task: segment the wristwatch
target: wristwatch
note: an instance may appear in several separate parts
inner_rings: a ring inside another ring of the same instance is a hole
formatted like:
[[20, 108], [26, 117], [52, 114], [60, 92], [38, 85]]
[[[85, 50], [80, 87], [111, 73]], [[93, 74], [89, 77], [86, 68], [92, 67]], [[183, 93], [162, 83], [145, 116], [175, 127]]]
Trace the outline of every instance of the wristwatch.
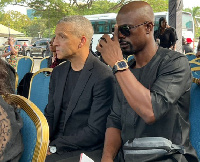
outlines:
[[56, 153], [57, 150], [55, 146], [49, 146], [49, 149], [50, 153]]
[[112, 70], [114, 74], [119, 71], [122, 71], [128, 69], [129, 67], [126, 60], [119, 60], [121, 61], [117, 61], [113, 67]]

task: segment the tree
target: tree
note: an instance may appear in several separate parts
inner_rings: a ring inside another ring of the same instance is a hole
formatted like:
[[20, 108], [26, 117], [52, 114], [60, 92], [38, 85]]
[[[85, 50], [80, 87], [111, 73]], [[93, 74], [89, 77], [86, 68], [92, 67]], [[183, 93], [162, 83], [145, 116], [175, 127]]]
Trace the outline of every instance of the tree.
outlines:
[[27, 15], [24, 15], [17, 11], [10, 11], [6, 13], [1, 13], [0, 16], [0, 24], [2, 24], [6, 26], [11, 26], [9, 27], [15, 30], [20, 32], [25, 33], [25, 30], [24, 30], [26, 26], [28, 26], [31, 22], [31, 21], [28, 17]]
[[[19, 28], [15, 27], [15, 26], [14, 22], [10, 23], [14, 30], [15, 29], [24, 33], [28, 36], [38, 36], [38, 32], [40, 32], [43, 36], [48, 37], [52, 36], [54, 32], [57, 22], [63, 17], [69, 15], [88, 15], [106, 13], [110, 13], [112, 12], [117, 13], [120, 8], [125, 4], [129, 2], [129, 0], [120, 0], [116, 2], [112, 2], [108, 0], [86, 0], [88, 1], [83, 0], [78, 2], [77, 0], [68, 0], [70, 1], [62, 0], [50, 0], [46, 1], [42, 0], [14, 0], [16, 1], [10, 0], [0, 0], [0, 10], [2, 6], [4, 6], [10, 4], [27, 6], [35, 10], [34, 15], [36, 17], [41, 17], [30, 21], [32, 22], [28, 24], [24, 24], [24, 28], [20, 27]], [[143, 0], [150, 4], [155, 12], [166, 11], [168, 7], [168, 0]], [[4, 22], [8, 24], [8, 21]], [[13, 14], [15, 13], [11, 13], [9, 14]], [[11, 20], [9, 19], [9, 21], [13, 21]], [[163, 5], [158, 5], [161, 4]], [[1, 19], [1, 14], [0, 17]]]

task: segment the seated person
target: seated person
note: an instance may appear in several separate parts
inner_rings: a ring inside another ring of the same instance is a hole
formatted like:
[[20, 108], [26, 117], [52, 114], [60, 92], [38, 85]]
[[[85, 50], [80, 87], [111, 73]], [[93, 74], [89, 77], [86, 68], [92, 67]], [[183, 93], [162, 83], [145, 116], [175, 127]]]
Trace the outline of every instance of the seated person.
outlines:
[[48, 103], [44, 113], [49, 125], [50, 133], [50, 145], [46, 159], [47, 162], [51, 161], [53, 162], [64, 159], [64, 161], [73, 161], [72, 157], [78, 158], [81, 153], [92, 153], [91, 158], [100, 157], [94, 162], [100, 162], [104, 139], [106, 126], [107, 117], [110, 112], [113, 96], [113, 87], [114, 77], [110, 68], [103, 63], [96, 57], [90, 53], [90, 44], [92, 37], [94, 31], [91, 22], [83, 16], [69, 16], [60, 20], [57, 25], [55, 31], [56, 36], [53, 45], [56, 45], [57, 59], [66, 59], [68, 61], [56, 67], [52, 72], [50, 81]]
[[197, 50], [196, 57], [199, 58], [200, 56], [200, 36], [199, 38], [198, 45], [197, 46]]
[[60, 59], [57, 58], [56, 50], [56, 46], [53, 45], [53, 44], [55, 37], [53, 37], [49, 43], [50, 55], [49, 59], [48, 60], [48, 66], [49, 68], [53, 68], [60, 64], [62, 62], [66, 60]]
[[187, 38], [186, 41], [184, 37], [182, 39], [182, 47], [183, 53], [187, 54], [188, 53], [193, 53], [193, 48], [192, 50], [191, 43], [193, 42], [191, 38]]
[[[170, 162], [174, 161], [183, 162], [198, 162], [196, 153], [190, 142], [189, 138], [190, 124], [189, 120], [190, 98], [190, 91], [192, 78], [190, 67], [186, 56], [178, 52], [157, 46], [154, 40], [154, 14], [150, 5], [143, 1], [134, 1], [125, 5], [120, 9], [116, 19], [116, 24], [113, 42], [108, 35], [103, 35], [97, 47], [103, 58], [113, 69], [117, 81], [116, 88], [116, 92], [111, 112], [107, 120], [107, 126], [102, 162], [112, 162], [116, 156], [116, 161], [123, 162], [123, 161], [130, 162], [145, 162], [149, 161], [153, 162], [164, 161]], [[158, 142], [152, 147], [148, 149], [148, 144], [140, 146], [146, 148], [146, 152], [142, 149], [131, 147], [135, 140], [139, 138], [143, 142], [145, 137], [152, 139], [164, 139], [172, 143], [177, 146], [181, 146], [180, 152], [172, 148], [173, 151], [163, 150], [159, 155], [156, 145], [160, 143]], [[128, 55], [134, 54], [134, 59], [129, 67], [123, 57], [122, 53]], [[127, 147], [123, 147], [125, 143]], [[122, 150], [124, 154], [120, 154]]]
[[20, 158], [23, 150], [22, 136], [21, 138], [20, 129], [21, 129], [23, 125], [22, 120], [17, 111], [15, 107], [10, 105], [6, 102], [4, 100], [1, 95], [5, 95], [8, 93], [13, 93], [15, 86], [14, 88], [15, 75], [12, 68], [10, 69], [9, 65], [7, 65], [4, 61], [0, 59], [0, 110], [0, 143], [1, 147], [0, 152], [0, 161], [3, 162], [12, 161], [10, 162], [19, 161]]

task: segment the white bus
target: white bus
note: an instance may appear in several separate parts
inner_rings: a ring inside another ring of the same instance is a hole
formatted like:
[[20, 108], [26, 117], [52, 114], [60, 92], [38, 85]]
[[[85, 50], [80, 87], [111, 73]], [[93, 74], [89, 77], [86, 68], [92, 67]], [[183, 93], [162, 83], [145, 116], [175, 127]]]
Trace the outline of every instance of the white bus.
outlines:
[[116, 18], [117, 14], [115, 13], [109, 13], [105, 14], [101, 14], [89, 15], [84, 16], [91, 21], [94, 31], [93, 41], [92, 46], [92, 50], [95, 51], [96, 51], [96, 47], [98, 43], [98, 41], [103, 34], [109, 34], [111, 37], [112, 33], [112, 29], [114, 29], [114, 25], [116, 24]]
[[[113, 31], [112, 31], [116, 22], [116, 18], [117, 14], [115, 13], [107, 13], [105, 14], [100, 14], [90, 15], [86, 15], [85, 17], [90, 20], [93, 26], [94, 30], [93, 42], [92, 46], [92, 50], [95, 51], [96, 51], [96, 47], [98, 43], [98, 41], [103, 34], [108, 34], [111, 36]], [[186, 38], [191, 38], [193, 41], [194, 39], [194, 22], [191, 13], [186, 12], [182, 12], [182, 35]], [[169, 22], [168, 19], [168, 12], [159, 12], [154, 14], [155, 16], [155, 26], [154, 30], [158, 29], [158, 25], [160, 17], [162, 17], [166, 18], [167, 22]], [[177, 39], [181, 39], [183, 38], [179, 38]]]

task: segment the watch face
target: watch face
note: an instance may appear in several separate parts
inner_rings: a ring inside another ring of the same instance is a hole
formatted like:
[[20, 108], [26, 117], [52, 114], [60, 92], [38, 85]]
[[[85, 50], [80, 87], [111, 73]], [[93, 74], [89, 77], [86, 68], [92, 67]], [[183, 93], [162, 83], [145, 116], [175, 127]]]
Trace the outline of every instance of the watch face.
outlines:
[[55, 153], [56, 151], [56, 147], [54, 146], [50, 146], [50, 151], [51, 153]]
[[118, 63], [118, 67], [121, 68], [127, 67], [127, 63], [125, 61], [121, 61], [119, 62]]

